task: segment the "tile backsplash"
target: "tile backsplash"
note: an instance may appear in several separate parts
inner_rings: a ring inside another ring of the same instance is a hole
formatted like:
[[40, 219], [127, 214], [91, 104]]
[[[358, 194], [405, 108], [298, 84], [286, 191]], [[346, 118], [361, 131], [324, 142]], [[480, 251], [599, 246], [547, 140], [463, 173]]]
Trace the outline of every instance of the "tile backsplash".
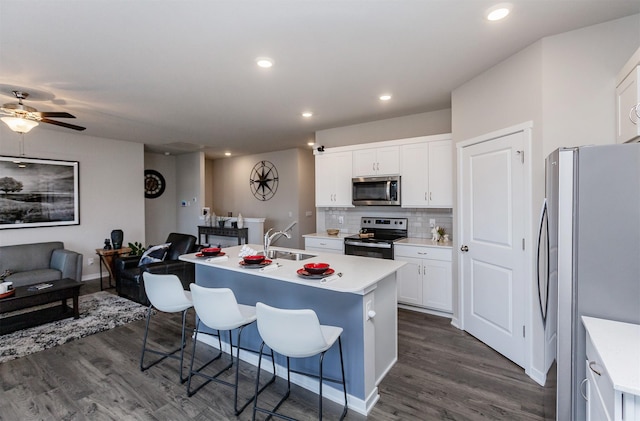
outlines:
[[[431, 229], [429, 225], [429, 219], [435, 219], [435, 225], [442, 227], [452, 240], [453, 238], [453, 218], [451, 209], [412, 209], [392, 207], [358, 207], [354, 208], [317, 208], [319, 224], [316, 231], [321, 232], [329, 228], [336, 228], [341, 230], [341, 233], [357, 233], [360, 228], [360, 223], [361, 217], [377, 217], [408, 218], [408, 236], [418, 238], [432, 238]], [[320, 226], [323, 221], [325, 226]], [[340, 224], [341, 217], [343, 223]]]

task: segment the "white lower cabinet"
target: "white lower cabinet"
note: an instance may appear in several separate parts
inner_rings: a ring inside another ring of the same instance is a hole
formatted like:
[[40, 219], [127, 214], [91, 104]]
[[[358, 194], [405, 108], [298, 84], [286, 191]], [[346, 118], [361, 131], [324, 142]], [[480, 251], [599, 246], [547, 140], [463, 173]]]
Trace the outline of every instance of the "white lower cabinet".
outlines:
[[[586, 342], [586, 380], [586, 421], [640, 421], [640, 389], [640, 363], [638, 359], [638, 345], [640, 337], [640, 328], [633, 325], [588, 317], [583, 316], [583, 322], [587, 331]], [[636, 390], [630, 394], [629, 390]]]
[[341, 238], [310, 237], [305, 237], [305, 250], [310, 251], [326, 252], [330, 253], [339, 254], [344, 254], [344, 240]]
[[408, 263], [397, 272], [398, 303], [421, 307], [444, 312], [452, 312], [452, 253], [450, 248], [406, 245], [395, 244], [394, 249], [394, 259]]

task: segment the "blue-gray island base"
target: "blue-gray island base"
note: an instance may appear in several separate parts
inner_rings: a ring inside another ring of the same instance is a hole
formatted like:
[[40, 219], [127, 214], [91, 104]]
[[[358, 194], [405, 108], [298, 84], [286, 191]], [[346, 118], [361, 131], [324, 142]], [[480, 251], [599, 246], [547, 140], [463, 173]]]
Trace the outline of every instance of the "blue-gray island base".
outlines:
[[[397, 261], [314, 252], [315, 257], [301, 262], [282, 259], [277, 259], [272, 262], [280, 265], [277, 270], [262, 272], [258, 269], [248, 269], [240, 265], [238, 256], [241, 246], [223, 249], [229, 259], [213, 259], [197, 258], [194, 254], [184, 255], [179, 259], [196, 263], [196, 283], [205, 287], [226, 287], [233, 290], [239, 303], [251, 305], [261, 302], [272, 306], [289, 309], [311, 308], [316, 312], [321, 324], [340, 326], [344, 329], [342, 336], [349, 408], [364, 415], [368, 414], [379, 398], [377, 386], [397, 360], [397, 318], [396, 271], [405, 263]], [[304, 263], [321, 262], [329, 263], [334, 270], [343, 274], [340, 278], [324, 283], [316, 279], [303, 279], [296, 274]], [[339, 352], [331, 349], [325, 356], [324, 370], [327, 377], [340, 379]], [[256, 326], [252, 324], [242, 332], [243, 348], [259, 349], [261, 342]], [[291, 359], [292, 369], [313, 373], [317, 373], [317, 358]], [[292, 373], [292, 382], [318, 393], [317, 379]], [[323, 395], [327, 398], [339, 403], [343, 402], [342, 390], [332, 383], [325, 383]], [[286, 359], [276, 357], [277, 373], [286, 376]], [[257, 356], [249, 352], [241, 352], [242, 359], [257, 366]], [[199, 339], [217, 348], [217, 341], [200, 334]], [[263, 368], [270, 368], [270, 364], [263, 364]], [[256, 250], [259, 246], [251, 245]]]

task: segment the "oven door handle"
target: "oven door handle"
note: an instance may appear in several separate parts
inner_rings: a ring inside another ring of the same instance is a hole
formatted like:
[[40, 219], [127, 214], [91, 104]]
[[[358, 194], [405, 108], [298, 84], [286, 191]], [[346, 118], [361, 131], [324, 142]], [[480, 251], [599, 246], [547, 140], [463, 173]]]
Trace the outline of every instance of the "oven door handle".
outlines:
[[392, 244], [386, 243], [369, 243], [357, 241], [355, 241], [346, 240], [345, 245], [359, 246], [364, 247], [375, 248], [379, 248], [390, 249], [392, 246]]

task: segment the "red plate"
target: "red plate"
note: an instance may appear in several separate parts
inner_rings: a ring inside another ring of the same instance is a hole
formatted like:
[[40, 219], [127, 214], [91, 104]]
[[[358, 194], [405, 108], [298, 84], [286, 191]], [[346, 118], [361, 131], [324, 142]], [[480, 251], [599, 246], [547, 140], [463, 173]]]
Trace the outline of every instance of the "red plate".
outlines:
[[243, 260], [239, 261], [239, 265], [248, 269], [252, 269], [264, 267], [270, 265], [272, 262], [272, 260], [266, 259], [261, 262], [256, 264], [253, 264], [247, 263]]
[[321, 279], [328, 276], [332, 275], [335, 271], [331, 268], [328, 269], [328, 270], [321, 274], [312, 274], [308, 272], [304, 269], [300, 269], [296, 272], [300, 277], [308, 279]]
[[15, 289], [13, 289], [5, 293], [0, 294], [0, 299], [6, 298], [11, 296], [15, 294]]
[[226, 253], [222, 252], [219, 253], [215, 255], [210, 255], [208, 256], [201, 253], [197, 253], [196, 252], [195, 257], [200, 257], [211, 258], [218, 257], [226, 255]]

